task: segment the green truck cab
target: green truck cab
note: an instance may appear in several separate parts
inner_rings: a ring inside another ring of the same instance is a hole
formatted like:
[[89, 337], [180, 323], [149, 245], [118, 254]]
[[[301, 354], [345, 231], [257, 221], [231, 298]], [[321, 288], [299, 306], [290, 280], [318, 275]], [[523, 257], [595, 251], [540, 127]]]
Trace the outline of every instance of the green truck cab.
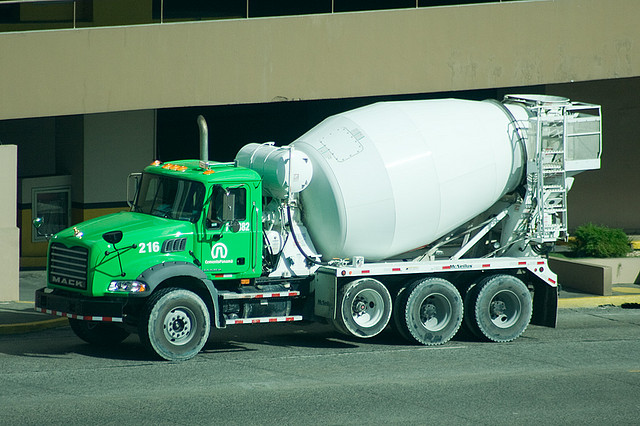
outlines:
[[[113, 214], [84, 222], [60, 232], [51, 238], [48, 256], [48, 287], [36, 292], [36, 306], [40, 311], [57, 314], [61, 312], [70, 319], [71, 326], [78, 336], [91, 343], [108, 344], [119, 342], [131, 332], [137, 332], [152, 351], [167, 359], [189, 358], [200, 350], [209, 333], [210, 321], [217, 327], [225, 327], [225, 319], [250, 315], [249, 310], [237, 303], [221, 308], [221, 291], [236, 292], [242, 287], [242, 294], [252, 294], [249, 289], [255, 289], [255, 279], [262, 274], [262, 181], [255, 171], [230, 164], [185, 160], [168, 163], [154, 162], [135, 177], [137, 190], [130, 211]], [[155, 328], [149, 317], [160, 301], [165, 311], [163, 322]], [[194, 328], [200, 336], [195, 342], [190, 339]]]

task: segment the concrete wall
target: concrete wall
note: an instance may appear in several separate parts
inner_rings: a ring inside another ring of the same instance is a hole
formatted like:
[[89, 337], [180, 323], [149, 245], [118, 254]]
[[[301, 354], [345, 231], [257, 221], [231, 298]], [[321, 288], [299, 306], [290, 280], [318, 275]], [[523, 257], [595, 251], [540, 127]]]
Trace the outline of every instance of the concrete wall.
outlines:
[[624, 258], [600, 259], [594, 260], [594, 263], [601, 265], [611, 267], [611, 276], [612, 284], [627, 284], [632, 283], [636, 284], [640, 283], [640, 258], [632, 257]]
[[20, 177], [41, 176], [55, 174], [55, 119], [50, 117], [18, 120], [10, 120], [0, 121], [0, 143], [17, 145], [19, 149], [18, 152], [18, 168], [20, 172]]
[[598, 259], [593, 258], [583, 259], [568, 259], [549, 257], [549, 266], [558, 276], [558, 280], [561, 286], [589, 293], [607, 296], [613, 295], [612, 286], [618, 284], [638, 284], [640, 280], [640, 257]]
[[549, 260], [549, 266], [553, 272], [557, 274], [559, 284], [563, 287], [581, 291], [587, 293], [595, 294], [603, 296], [612, 296], [612, 274], [611, 267], [593, 263], [587, 260], [564, 259], [551, 257]]
[[637, 24], [640, 2], [632, 0], [551, 0], [482, 4], [385, 11], [230, 20], [0, 34], [0, 67], [3, 77], [0, 81], [0, 119], [159, 108], [164, 107], [268, 102], [279, 99], [319, 99], [519, 86], [637, 76], [640, 72], [640, 28]]
[[16, 225], [17, 193], [17, 145], [0, 145], [0, 182], [3, 182], [0, 186], [0, 269], [2, 276], [0, 283], [0, 301], [19, 300], [19, 259], [18, 255], [19, 245], [19, 230]]
[[82, 199], [83, 204], [108, 203], [122, 203], [126, 201], [126, 178], [132, 172], [140, 171], [155, 159], [155, 111], [151, 110], [137, 111], [119, 112], [88, 115], [84, 117], [84, 162], [83, 179], [84, 183]]
[[84, 162], [84, 153], [85, 149], [84, 144], [84, 115], [73, 115], [75, 116], [56, 117], [55, 142], [55, 151], [56, 173], [60, 175], [70, 175], [72, 178], [72, 203], [75, 205], [83, 204], [85, 163]]
[[[34, 180], [38, 185], [70, 175], [72, 210], [71, 224], [122, 210], [126, 207], [126, 180], [129, 173], [140, 170], [155, 159], [155, 110], [143, 110], [84, 115], [0, 121], [0, 140], [18, 143], [21, 159], [18, 170], [23, 185], [18, 210], [21, 233], [21, 265], [25, 267], [44, 266], [47, 243], [32, 241], [32, 224], [31, 185]], [[16, 213], [16, 202], [12, 205], [14, 225]]]
[[637, 162], [640, 157], [640, 78], [632, 78], [587, 82], [580, 82], [546, 86], [547, 93], [568, 97], [575, 100], [602, 105], [603, 141], [601, 170], [587, 172], [577, 175], [573, 187], [568, 195], [569, 219], [570, 229], [590, 222], [624, 229], [628, 233], [640, 233], [640, 199], [637, 195], [637, 188], [640, 188], [640, 175]]

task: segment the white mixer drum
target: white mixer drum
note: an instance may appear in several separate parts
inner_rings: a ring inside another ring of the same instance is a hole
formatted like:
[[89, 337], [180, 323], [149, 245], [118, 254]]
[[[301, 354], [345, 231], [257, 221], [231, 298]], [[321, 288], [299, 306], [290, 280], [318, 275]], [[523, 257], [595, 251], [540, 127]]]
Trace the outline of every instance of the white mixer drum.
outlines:
[[369, 261], [385, 259], [427, 244], [448, 233], [489, 208], [506, 193], [514, 189], [522, 176], [523, 158], [519, 145], [510, 138], [510, 118], [499, 105], [487, 102], [446, 99], [439, 100], [378, 103], [330, 117], [293, 142], [292, 146], [306, 154], [313, 163], [314, 175], [309, 185], [301, 194], [304, 221], [319, 252], [325, 261], [338, 257], [364, 256]]

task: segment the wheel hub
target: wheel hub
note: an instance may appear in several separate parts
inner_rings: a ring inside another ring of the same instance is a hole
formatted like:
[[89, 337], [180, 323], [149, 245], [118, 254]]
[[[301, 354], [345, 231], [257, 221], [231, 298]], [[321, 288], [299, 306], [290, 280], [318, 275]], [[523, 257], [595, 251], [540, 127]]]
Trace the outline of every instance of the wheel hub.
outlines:
[[384, 304], [382, 298], [379, 293], [370, 289], [363, 290], [354, 298], [351, 309], [351, 314], [354, 321], [361, 327], [367, 327], [373, 325], [382, 317]]
[[[361, 315], [367, 308], [367, 303], [363, 300], [356, 300], [354, 306], [354, 312], [357, 314]], [[371, 302], [370, 304], [372, 308], [374, 306], [373, 302]]]
[[496, 326], [500, 328], [508, 328], [518, 321], [521, 315], [522, 307], [519, 299], [516, 294], [508, 290], [500, 291], [494, 296], [489, 305], [490, 321]]
[[419, 313], [421, 321], [425, 328], [432, 331], [437, 331], [443, 328], [448, 322], [452, 312], [452, 308], [446, 297], [438, 293], [439, 294], [434, 294], [426, 298], [420, 307]]
[[421, 310], [421, 314], [422, 318], [428, 321], [429, 319], [434, 318], [437, 314], [437, 309], [435, 305], [431, 303], [427, 303], [422, 306]]
[[169, 312], [165, 318], [164, 325], [164, 333], [166, 338], [172, 343], [178, 345], [185, 344], [189, 339], [193, 326], [192, 321], [193, 315], [188, 312], [185, 308], [175, 308]]
[[506, 309], [506, 304], [501, 300], [494, 300], [493, 302], [492, 300], [490, 311], [491, 309], [491, 317], [501, 321], [505, 321], [507, 320]]

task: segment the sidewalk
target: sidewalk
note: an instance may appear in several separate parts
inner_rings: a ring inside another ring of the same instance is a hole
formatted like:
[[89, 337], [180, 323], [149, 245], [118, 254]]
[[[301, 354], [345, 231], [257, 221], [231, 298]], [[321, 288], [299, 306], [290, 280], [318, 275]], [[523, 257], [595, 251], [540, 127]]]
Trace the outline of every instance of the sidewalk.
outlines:
[[46, 274], [44, 270], [37, 270], [35, 271], [20, 271], [19, 293], [20, 301], [0, 302], [0, 335], [5, 334], [18, 334], [64, 326], [68, 325], [68, 318], [62, 318], [36, 312], [34, 309], [35, 293], [36, 290], [46, 285]]
[[[67, 318], [62, 318], [36, 312], [34, 308], [35, 290], [45, 286], [46, 276], [45, 271], [20, 271], [20, 301], [0, 302], [0, 334], [18, 334], [58, 327], [67, 326], [68, 322]], [[619, 284], [614, 286], [612, 296], [597, 296], [568, 289], [561, 289], [559, 293], [559, 308], [585, 308], [609, 305], [620, 306], [624, 304], [629, 304], [633, 307], [640, 307], [640, 284]]]

